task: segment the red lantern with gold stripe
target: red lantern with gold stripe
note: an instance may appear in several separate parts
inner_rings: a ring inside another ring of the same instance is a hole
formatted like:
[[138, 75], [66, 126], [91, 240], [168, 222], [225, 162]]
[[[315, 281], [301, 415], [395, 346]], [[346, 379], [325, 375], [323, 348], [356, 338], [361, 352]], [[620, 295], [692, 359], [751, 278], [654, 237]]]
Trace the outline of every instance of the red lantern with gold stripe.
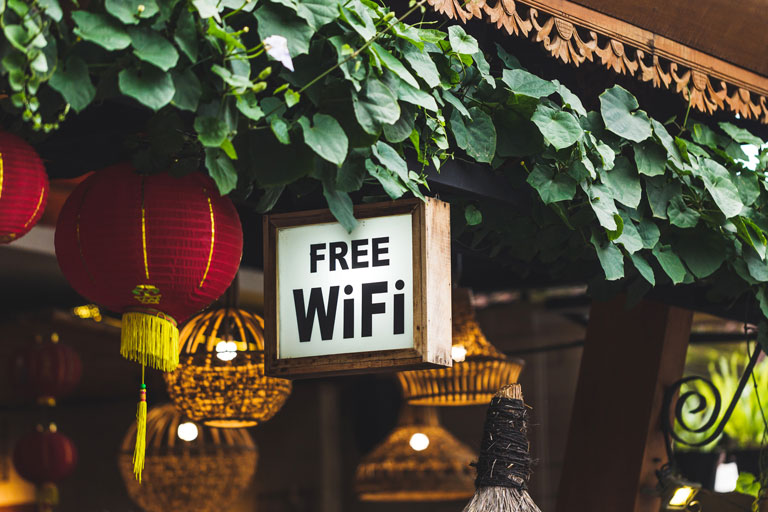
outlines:
[[59, 494], [56, 484], [69, 476], [74, 472], [78, 459], [76, 447], [71, 439], [58, 432], [54, 423], [46, 429], [40, 425], [33, 431], [19, 439], [14, 447], [13, 458], [13, 463], [16, 470], [21, 477], [37, 485], [37, 500], [40, 512], [47, 512], [52, 511], [59, 501]]
[[233, 280], [240, 263], [243, 242], [241, 223], [230, 199], [220, 196], [212, 179], [195, 172], [179, 178], [166, 174], [138, 175], [130, 165], [120, 164], [95, 173], [82, 182], [72, 193], [63, 207], [59, 217], [55, 237], [56, 254], [63, 273], [76, 291], [91, 301], [122, 315], [121, 355], [142, 364], [142, 383], [137, 413], [138, 431], [133, 469], [139, 482], [144, 464], [144, 448], [146, 425], [146, 387], [143, 382], [143, 366], [148, 365], [163, 371], [171, 371], [178, 365], [179, 355], [177, 325], [221, 296]]
[[42, 405], [55, 405], [55, 400], [72, 392], [79, 382], [82, 369], [81, 361], [76, 351], [67, 345], [58, 342], [59, 336], [54, 332], [50, 341], [34, 343], [16, 353], [12, 359], [11, 375], [14, 383], [20, 392], [36, 399]]
[[242, 254], [242, 229], [236, 210], [228, 198], [220, 196], [213, 181], [200, 173], [192, 173], [180, 178], [166, 174], [140, 175], [130, 165], [122, 164], [96, 172], [81, 183], [68, 198], [59, 216], [55, 237], [56, 254], [62, 271], [75, 290], [89, 300], [113, 311], [123, 313], [121, 353], [128, 358], [164, 371], [172, 371], [178, 363], [178, 331], [176, 325], [214, 301], [224, 293], [236, 274]]
[[0, 244], [10, 242], [26, 234], [39, 220], [45, 209], [49, 188], [48, 178], [41, 159], [33, 148], [22, 139], [8, 132], [0, 132]]

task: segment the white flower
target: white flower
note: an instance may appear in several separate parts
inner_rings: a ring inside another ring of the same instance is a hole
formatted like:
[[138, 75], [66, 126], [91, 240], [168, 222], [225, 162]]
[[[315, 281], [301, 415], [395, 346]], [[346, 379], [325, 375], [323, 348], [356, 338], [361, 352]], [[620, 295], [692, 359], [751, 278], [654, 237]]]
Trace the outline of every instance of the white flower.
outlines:
[[293, 63], [287, 45], [287, 40], [285, 37], [278, 35], [272, 35], [263, 40], [264, 47], [268, 55], [274, 59], [282, 63], [285, 67], [291, 71], [294, 71]]

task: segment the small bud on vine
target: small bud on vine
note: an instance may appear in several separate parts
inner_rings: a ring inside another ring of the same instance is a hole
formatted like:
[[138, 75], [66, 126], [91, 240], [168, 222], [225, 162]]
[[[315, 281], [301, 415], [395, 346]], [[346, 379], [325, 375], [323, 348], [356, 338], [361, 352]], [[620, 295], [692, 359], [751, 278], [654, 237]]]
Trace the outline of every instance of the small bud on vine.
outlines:
[[138, 13], [142, 14], [145, 10], [145, 6], [143, 4], [139, 4], [137, 9]]

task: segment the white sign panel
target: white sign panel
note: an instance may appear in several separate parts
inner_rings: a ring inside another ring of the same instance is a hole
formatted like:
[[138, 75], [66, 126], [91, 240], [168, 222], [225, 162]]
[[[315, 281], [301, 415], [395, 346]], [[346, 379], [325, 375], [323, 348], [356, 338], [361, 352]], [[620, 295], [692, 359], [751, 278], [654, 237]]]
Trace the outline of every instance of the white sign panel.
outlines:
[[407, 349], [414, 347], [412, 220], [411, 213], [361, 219], [356, 230], [349, 233], [337, 222], [281, 228], [277, 233], [277, 264], [279, 271], [277, 281], [277, 359], [285, 359], [338, 354]]

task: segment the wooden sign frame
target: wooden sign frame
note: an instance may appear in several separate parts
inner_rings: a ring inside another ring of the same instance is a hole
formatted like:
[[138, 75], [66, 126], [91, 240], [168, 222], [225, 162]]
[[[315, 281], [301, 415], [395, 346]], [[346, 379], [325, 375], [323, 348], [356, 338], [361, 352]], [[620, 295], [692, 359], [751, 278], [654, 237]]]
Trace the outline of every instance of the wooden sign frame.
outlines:
[[265, 348], [265, 371], [270, 376], [286, 378], [314, 377], [369, 372], [451, 366], [452, 331], [451, 326], [451, 264], [450, 241], [450, 204], [429, 197], [426, 202], [416, 199], [411, 199], [354, 206], [354, 215], [358, 219], [410, 214], [412, 221], [413, 293], [413, 348], [280, 359], [278, 339], [278, 275], [277, 234], [283, 228], [337, 222], [329, 210], [317, 210], [268, 215], [263, 217], [264, 237]]

